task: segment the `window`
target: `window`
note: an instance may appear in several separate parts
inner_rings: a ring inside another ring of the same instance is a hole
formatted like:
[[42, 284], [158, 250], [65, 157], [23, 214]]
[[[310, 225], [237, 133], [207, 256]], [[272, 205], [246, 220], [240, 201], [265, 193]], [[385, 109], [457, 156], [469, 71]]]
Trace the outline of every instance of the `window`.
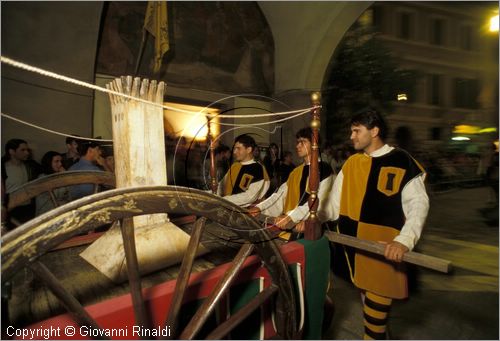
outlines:
[[478, 104], [477, 99], [479, 92], [479, 82], [474, 79], [468, 79], [456, 78], [454, 81], [454, 103], [455, 107], [471, 109], [474, 109], [478, 108]]
[[412, 37], [412, 33], [413, 17], [412, 13], [404, 12], [400, 14], [399, 30], [398, 37], [404, 39], [411, 39]]
[[432, 127], [430, 131], [430, 139], [435, 141], [436, 140], [440, 140], [441, 136], [441, 128], [439, 127]]
[[469, 26], [462, 26], [460, 29], [460, 38], [459, 36], [460, 42], [460, 48], [467, 51], [471, 51], [472, 49], [472, 28]]
[[416, 87], [414, 86], [409, 86], [405, 91], [405, 92], [407, 95], [407, 102], [410, 103], [415, 103], [416, 101], [417, 94]]
[[429, 75], [429, 103], [433, 105], [440, 105], [441, 103], [441, 76], [436, 74], [431, 74], [433, 75]]
[[431, 20], [430, 31], [430, 43], [434, 45], [444, 45], [445, 41], [444, 36], [445, 38], [445, 23], [443, 19], [433, 19]]

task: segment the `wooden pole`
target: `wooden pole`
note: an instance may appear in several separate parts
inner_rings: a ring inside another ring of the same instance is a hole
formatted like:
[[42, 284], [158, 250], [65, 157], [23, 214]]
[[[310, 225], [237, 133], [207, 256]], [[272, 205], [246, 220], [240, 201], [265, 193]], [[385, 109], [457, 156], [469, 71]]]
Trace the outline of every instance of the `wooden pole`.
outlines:
[[215, 141], [211, 133], [211, 121], [209, 117], [207, 117], [208, 134], [207, 135], [210, 151], [210, 170], [211, 190], [213, 194], [217, 194], [218, 185], [217, 181], [216, 172], [215, 148]]
[[[380, 255], [384, 255], [385, 246], [379, 242], [361, 239], [351, 236], [335, 232], [326, 231], [325, 236], [331, 241], [339, 244], [349, 246], [361, 250]], [[437, 271], [447, 273], [449, 272], [452, 266], [450, 261], [443, 259], [415, 252], [408, 252], [404, 254], [403, 261], [409, 263]], [[277, 237], [282, 230], [276, 227], [267, 226], [272, 238]], [[266, 223], [269, 221], [273, 221], [274, 218], [260, 214], [255, 218], [262, 223]], [[294, 223], [290, 222], [285, 228], [290, 229], [294, 227]]]
[[[385, 246], [383, 244], [373, 241], [359, 239], [355, 237], [350, 236], [334, 232], [328, 231], [324, 234], [330, 241], [380, 255], [384, 255]], [[451, 263], [450, 261], [410, 251], [405, 253], [403, 257], [403, 261], [434, 270], [447, 273], [451, 270]]]
[[319, 142], [320, 114], [320, 110], [319, 106], [321, 101], [321, 97], [319, 92], [313, 92], [311, 95], [311, 101], [314, 107], [311, 113], [312, 115], [311, 126], [312, 130], [311, 153], [309, 176], [309, 185], [310, 195], [308, 201], [309, 209], [310, 213], [308, 219], [306, 220], [304, 238], [307, 240], [318, 240], [321, 236], [321, 227], [317, 217], [317, 211], [319, 203], [318, 192], [320, 179], [319, 168], [319, 147], [318, 140]]
[[138, 73], [142, 59], [146, 42], [148, 36], [148, 32], [143, 28], [143, 32], [141, 44], [139, 49], [137, 58], [136, 63], [135, 69], [134, 76], [137, 76], [138, 74]]

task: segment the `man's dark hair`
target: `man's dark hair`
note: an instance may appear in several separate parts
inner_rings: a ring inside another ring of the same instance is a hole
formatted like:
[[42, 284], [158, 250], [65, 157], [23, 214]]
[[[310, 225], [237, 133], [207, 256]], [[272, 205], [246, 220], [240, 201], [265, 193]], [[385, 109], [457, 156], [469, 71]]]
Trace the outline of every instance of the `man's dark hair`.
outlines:
[[351, 126], [363, 125], [370, 130], [375, 127], [379, 127], [379, 136], [383, 141], [387, 137], [388, 129], [385, 121], [379, 112], [373, 109], [365, 109], [355, 114], [352, 118], [350, 122]]
[[246, 134], [242, 134], [242, 135], [237, 136], [234, 143], [240, 143], [246, 147], [246, 148], [251, 147], [253, 152], [255, 150], [257, 146], [255, 141], [250, 135]]
[[11, 149], [15, 151], [16, 150], [19, 148], [20, 144], [26, 144], [28, 143], [24, 140], [20, 139], [10, 139], [5, 145], [5, 154], [3, 158], [5, 161], [10, 160], [10, 155], [9, 150]]
[[101, 142], [86, 140], [78, 140], [78, 152], [81, 156], [85, 156], [86, 155], [89, 148], [91, 148], [100, 147], [102, 143]]
[[229, 152], [232, 150], [226, 145], [221, 143], [217, 148], [216, 146], [215, 153], [217, 155], [225, 152]]
[[102, 151], [101, 156], [104, 158], [111, 156], [114, 156], [114, 152], [113, 147], [112, 145], [102, 145], [100, 146]]
[[71, 144], [74, 140], [77, 144], [84, 141], [78, 138], [82, 136], [80, 136], [75, 134], [71, 134], [73, 135], [71, 136], [66, 137], [66, 144]]
[[[312, 143], [313, 136], [313, 132], [311, 127], [305, 127], [301, 129], [296, 133], [296, 139], [302, 138], [306, 138], [307, 139]], [[318, 139], [317, 144], [320, 145], [321, 143], [321, 138], [318, 132]]]

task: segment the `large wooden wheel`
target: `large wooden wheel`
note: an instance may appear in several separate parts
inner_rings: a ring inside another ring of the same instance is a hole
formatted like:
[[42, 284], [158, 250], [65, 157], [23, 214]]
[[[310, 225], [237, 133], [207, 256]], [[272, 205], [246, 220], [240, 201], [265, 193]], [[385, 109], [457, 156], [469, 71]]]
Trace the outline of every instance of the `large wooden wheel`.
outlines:
[[[92, 171], [67, 171], [53, 174], [31, 181], [19, 187], [9, 194], [7, 206], [7, 210], [9, 211], [30, 200], [44, 193], [48, 193], [54, 208], [59, 206], [54, 190], [58, 188], [82, 184], [93, 184], [95, 193], [99, 192], [102, 187], [115, 188], [115, 178], [114, 174], [110, 172]], [[20, 226], [18, 222], [11, 220], [12, 226]]]
[[[209, 334], [208, 338], [222, 338], [247, 316], [275, 295], [275, 324], [279, 338], [297, 338], [296, 308], [293, 287], [287, 268], [278, 248], [266, 230], [262, 228], [258, 222], [239, 207], [208, 193], [188, 188], [171, 186], [156, 186], [118, 189], [98, 193], [66, 204], [44, 214], [22, 225], [4, 236], [1, 241], [2, 271], [2, 281], [8, 280], [23, 268], [29, 267], [52, 291], [80, 324], [99, 328], [96, 322], [86, 311], [74, 296], [67, 292], [49, 269], [37, 260], [57, 245], [78, 234], [84, 233], [102, 225], [116, 222], [120, 224], [124, 245], [130, 289], [137, 324], [148, 324], [148, 315], [141, 293], [141, 285], [131, 217], [140, 215], [160, 213], [179, 214], [193, 214], [199, 217], [193, 229], [186, 253], [182, 262], [173, 297], [165, 323], [174, 333], [173, 337], [183, 339], [191, 339], [195, 337], [219, 301], [224, 295], [237, 275], [245, 259], [254, 251], [260, 257], [272, 280], [272, 284], [254, 298], [245, 306]], [[195, 255], [205, 223], [207, 219], [230, 228], [245, 242], [232, 262], [231, 266], [182, 331], [176, 331], [176, 320], [183, 300]]]

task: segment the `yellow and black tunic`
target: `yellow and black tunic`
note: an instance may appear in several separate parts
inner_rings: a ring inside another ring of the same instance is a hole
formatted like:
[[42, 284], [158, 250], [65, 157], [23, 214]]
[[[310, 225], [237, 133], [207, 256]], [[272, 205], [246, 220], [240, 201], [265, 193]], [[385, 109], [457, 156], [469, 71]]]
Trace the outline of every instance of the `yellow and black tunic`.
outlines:
[[[348, 159], [342, 169], [343, 176], [338, 227], [339, 232], [366, 240], [390, 242], [399, 234], [405, 222], [401, 194], [403, 189], [408, 182], [424, 172], [423, 168], [405, 151], [397, 148], [379, 157], [371, 157], [362, 153], [354, 155]], [[351, 247], [344, 247], [351, 277], [356, 286], [383, 296], [393, 298], [406, 298], [408, 294], [407, 285], [407, 278], [401, 263], [397, 264], [385, 260], [384, 256], [379, 257], [356, 252]]]
[[[295, 168], [290, 174], [286, 183], [287, 185], [287, 194], [285, 198], [283, 209], [283, 213], [286, 213], [300, 206], [307, 204], [310, 195], [309, 184], [309, 172], [310, 166], [303, 163]], [[325, 162], [321, 161], [319, 164], [320, 174], [320, 182], [333, 174], [332, 168]], [[294, 240], [298, 238], [300, 233], [285, 231], [280, 233], [279, 237], [286, 240]]]
[[[295, 168], [290, 174], [286, 183], [288, 188], [287, 194], [285, 200], [283, 212], [286, 213], [298, 206], [304, 205], [308, 200], [310, 195], [309, 186], [309, 170], [310, 166], [303, 163]], [[320, 174], [320, 182], [332, 174], [333, 172], [330, 166], [325, 162], [321, 161], [319, 164]]]
[[269, 178], [265, 169], [263, 165], [257, 162], [253, 162], [249, 164], [243, 164], [239, 162], [236, 162], [232, 164], [224, 179], [225, 183], [224, 184], [222, 196], [225, 196], [237, 194], [247, 191], [251, 184], [262, 180], [269, 181]]

